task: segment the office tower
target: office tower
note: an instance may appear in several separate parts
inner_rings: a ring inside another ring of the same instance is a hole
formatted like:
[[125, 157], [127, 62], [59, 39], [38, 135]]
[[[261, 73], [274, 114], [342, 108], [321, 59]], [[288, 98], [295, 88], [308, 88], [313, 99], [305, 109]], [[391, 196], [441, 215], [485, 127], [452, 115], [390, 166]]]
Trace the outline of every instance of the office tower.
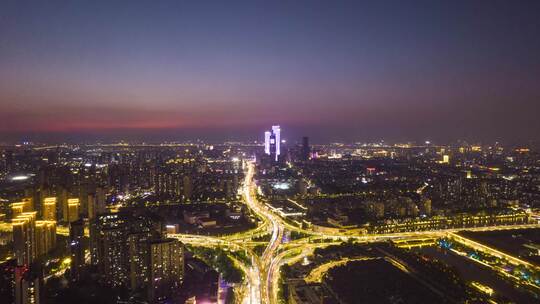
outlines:
[[42, 217], [44, 220], [51, 221], [56, 221], [56, 212], [57, 198], [55, 197], [47, 197], [43, 199], [42, 208]]
[[81, 268], [85, 265], [85, 256], [83, 239], [84, 237], [84, 223], [82, 219], [78, 220], [70, 223], [69, 232], [69, 246], [71, 258], [71, 265], [70, 269], [72, 277], [75, 279], [79, 278]]
[[309, 160], [311, 150], [309, 144], [309, 138], [307, 137], [303, 137], [302, 140], [302, 160]]
[[272, 131], [274, 138], [274, 149], [273, 149], [275, 156], [275, 161], [278, 161], [279, 155], [281, 154], [280, 143], [281, 145], [280, 132], [280, 126], [272, 126]]
[[79, 218], [79, 212], [80, 202], [78, 198], [71, 198], [67, 200], [68, 208], [68, 222], [70, 222], [77, 221]]
[[280, 126], [276, 125], [273, 125], [271, 131], [266, 131], [265, 134], [265, 154], [273, 156], [274, 160], [278, 162], [279, 156], [281, 153], [280, 145], [281, 143], [281, 134]]
[[150, 242], [150, 284], [148, 292], [150, 302], [154, 302], [162, 300], [171, 294], [172, 290], [179, 287], [182, 281], [184, 274], [184, 255], [182, 242], [178, 241], [177, 239], [163, 239]]

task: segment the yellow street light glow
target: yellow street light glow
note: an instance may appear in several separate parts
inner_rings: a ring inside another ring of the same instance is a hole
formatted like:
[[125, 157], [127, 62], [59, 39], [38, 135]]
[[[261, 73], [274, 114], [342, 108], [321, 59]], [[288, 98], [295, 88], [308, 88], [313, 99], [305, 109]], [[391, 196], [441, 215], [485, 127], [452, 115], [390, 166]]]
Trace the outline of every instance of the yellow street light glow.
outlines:
[[494, 292], [495, 291], [491, 288], [478, 282], [473, 281], [471, 284], [474, 287], [480, 291], [491, 296]]

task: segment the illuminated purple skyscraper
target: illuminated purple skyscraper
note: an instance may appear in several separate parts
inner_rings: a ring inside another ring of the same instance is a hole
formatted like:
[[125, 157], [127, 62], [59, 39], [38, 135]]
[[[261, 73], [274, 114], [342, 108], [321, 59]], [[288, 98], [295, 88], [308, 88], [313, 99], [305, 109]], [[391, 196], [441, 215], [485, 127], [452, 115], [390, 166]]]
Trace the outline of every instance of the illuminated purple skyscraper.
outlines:
[[265, 140], [264, 144], [265, 154], [270, 155], [270, 144], [271, 132], [269, 131], [265, 131], [264, 136], [265, 134]]
[[270, 131], [266, 131], [265, 134], [265, 154], [274, 156], [275, 161], [278, 161], [280, 153], [280, 145], [281, 141], [280, 136], [280, 126], [278, 125], [274, 125], [276, 126], [272, 126], [272, 130]]

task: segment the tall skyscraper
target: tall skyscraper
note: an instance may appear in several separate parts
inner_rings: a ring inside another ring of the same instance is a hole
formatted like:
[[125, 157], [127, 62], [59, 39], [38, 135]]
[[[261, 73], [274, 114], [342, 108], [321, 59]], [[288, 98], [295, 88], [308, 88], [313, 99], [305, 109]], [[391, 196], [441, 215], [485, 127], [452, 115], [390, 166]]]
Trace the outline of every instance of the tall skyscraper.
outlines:
[[150, 284], [149, 289], [149, 301], [152, 302], [161, 301], [171, 294], [172, 291], [180, 286], [184, 275], [184, 260], [183, 245], [176, 239], [167, 238], [169, 239], [162, 239], [150, 242], [150, 274], [149, 280]]
[[42, 217], [44, 220], [51, 221], [56, 221], [56, 212], [57, 212], [56, 208], [57, 202], [57, 198], [55, 197], [47, 197], [43, 199], [42, 208]]
[[264, 135], [265, 141], [264, 148], [265, 154], [270, 155], [270, 148], [271, 132], [269, 131], [265, 131]]
[[[145, 275], [141, 263], [149, 263], [148, 252], [144, 247], [152, 237], [157, 238], [161, 237], [161, 228], [160, 223], [155, 222], [148, 217], [132, 215], [127, 213], [115, 213], [99, 215], [91, 221], [90, 232], [91, 261], [93, 265], [99, 266], [100, 273], [104, 275], [109, 284], [113, 286], [139, 286], [144, 280], [138, 278]], [[134, 273], [131, 273], [133, 268]]]
[[36, 211], [32, 212], [24, 212], [12, 220], [12, 224], [15, 256], [17, 260], [18, 265], [30, 265], [36, 257], [36, 244], [35, 240], [36, 218]]
[[38, 257], [46, 254], [52, 250], [56, 245], [56, 221], [35, 221], [35, 238], [36, 256]]
[[[145, 290], [150, 303], [158, 303], [172, 295], [181, 284], [184, 274], [184, 251], [183, 244], [175, 239], [163, 239], [161, 223], [146, 216], [127, 213], [110, 213], [96, 216], [91, 222], [90, 237], [91, 260], [92, 264], [97, 265], [100, 273], [110, 286], [123, 286], [133, 290]], [[72, 244], [76, 237], [72, 237]]]
[[280, 146], [281, 142], [281, 134], [280, 126], [278, 125], [273, 125], [271, 131], [266, 131], [265, 134], [265, 154], [273, 156], [275, 161], [278, 161], [281, 150]]
[[302, 140], [302, 152], [301, 150], [302, 156], [302, 160], [309, 160], [311, 150], [309, 144], [309, 138], [307, 137], [303, 137]]
[[68, 222], [72, 222], [75, 221], [79, 219], [79, 214], [80, 200], [77, 198], [72, 198], [67, 200], [68, 208]]
[[70, 269], [72, 277], [77, 279], [80, 274], [80, 269], [84, 266], [85, 262], [85, 258], [83, 242], [84, 234], [84, 221], [81, 219], [70, 223], [69, 232], [69, 246], [71, 257], [71, 265]]
[[68, 198], [68, 192], [66, 188], [65, 187], [61, 187], [58, 191], [58, 200], [59, 208], [61, 215], [61, 220], [64, 222], [69, 222]]
[[14, 253], [17, 260], [17, 265], [28, 265], [33, 259], [33, 257], [30, 240], [30, 222], [24, 219], [15, 218], [12, 223], [13, 234], [14, 246]]
[[183, 191], [184, 199], [189, 201], [191, 199], [192, 193], [192, 189], [193, 187], [191, 178], [187, 175], [186, 174], [183, 178]]
[[130, 267], [130, 288], [133, 290], [144, 288], [149, 284], [149, 277], [150, 265], [149, 267], [150, 252], [149, 243], [153, 236], [151, 232], [140, 232], [131, 234], [128, 236]]
[[89, 193], [87, 199], [88, 219], [92, 219], [96, 216], [97, 212], [97, 205], [96, 194], [94, 193]]

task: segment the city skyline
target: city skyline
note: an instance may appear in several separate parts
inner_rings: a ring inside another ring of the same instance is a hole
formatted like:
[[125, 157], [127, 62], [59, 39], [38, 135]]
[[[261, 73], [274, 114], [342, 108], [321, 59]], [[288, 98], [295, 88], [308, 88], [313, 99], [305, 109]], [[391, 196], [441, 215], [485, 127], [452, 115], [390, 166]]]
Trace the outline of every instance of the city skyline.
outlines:
[[204, 4], [163, 2], [157, 4], [129, 2], [20, 3], [7, 1], [0, 4], [0, 66], [0, 136], [6, 141], [61, 141], [80, 142], [98, 140], [182, 140], [199, 138], [209, 140], [262, 140], [252, 135], [274, 123], [282, 126], [291, 141], [307, 134], [314, 142], [392, 140], [396, 141], [417, 140], [451, 141], [461, 139], [473, 141], [519, 143], [537, 139], [540, 88], [537, 84], [540, 78], [538, 2], [524, 1], [520, 3], [477, 1], [364, 4], [354, 2], [326, 3], [208, 3]]
[[192, 304], [241, 304], [540, 303], [540, 0], [383, 1], [254, 1], [94, 0], [24, 1], [0, 0], [0, 303], [5, 304], [89, 303]]

